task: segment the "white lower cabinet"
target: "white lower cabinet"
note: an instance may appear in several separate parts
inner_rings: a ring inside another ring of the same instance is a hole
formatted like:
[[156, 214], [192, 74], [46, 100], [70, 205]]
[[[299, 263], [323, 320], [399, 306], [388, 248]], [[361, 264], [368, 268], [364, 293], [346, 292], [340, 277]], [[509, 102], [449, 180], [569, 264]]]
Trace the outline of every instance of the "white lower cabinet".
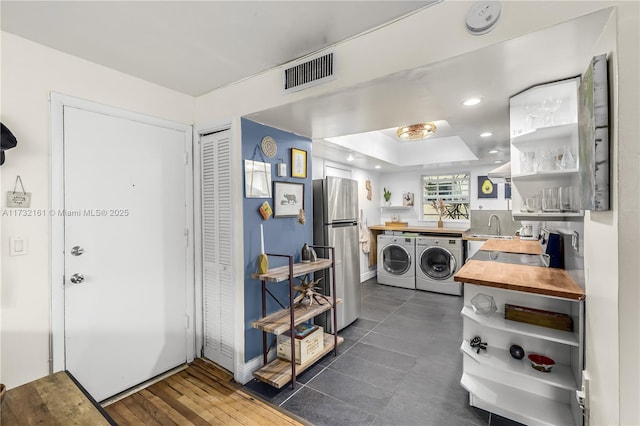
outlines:
[[[463, 317], [463, 338], [461, 349], [463, 356], [463, 372], [460, 384], [468, 391], [471, 405], [528, 425], [583, 425], [582, 412], [576, 401], [576, 390], [580, 387], [583, 362], [584, 301], [568, 299], [478, 285], [464, 284], [465, 303], [461, 313]], [[574, 331], [568, 332], [504, 319], [504, 303], [567, 314], [572, 317]], [[488, 315], [474, 313], [471, 301], [478, 294], [484, 294], [494, 298], [498, 311]], [[553, 359], [555, 364], [550, 372], [541, 372], [532, 368], [527, 356], [532, 353], [543, 354]], [[519, 361], [510, 355], [509, 350], [514, 343], [525, 350], [525, 357]], [[469, 344], [476, 335], [487, 344], [487, 349], [479, 352]]]

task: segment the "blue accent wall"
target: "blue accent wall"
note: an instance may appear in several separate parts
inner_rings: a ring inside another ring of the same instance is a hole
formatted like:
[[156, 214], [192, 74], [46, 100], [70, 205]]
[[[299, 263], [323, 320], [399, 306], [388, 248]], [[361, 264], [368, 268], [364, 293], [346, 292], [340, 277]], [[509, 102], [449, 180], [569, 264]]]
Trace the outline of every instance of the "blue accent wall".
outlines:
[[[312, 201], [311, 140], [294, 134], [263, 125], [243, 118], [241, 122], [242, 138], [242, 168], [244, 172], [244, 159], [250, 159], [271, 163], [272, 181], [304, 183], [304, 206], [306, 221], [304, 225], [299, 223], [297, 217], [285, 218], [276, 218], [272, 216], [265, 222], [257, 209], [267, 200], [274, 209], [273, 199], [243, 197], [244, 253], [244, 262], [245, 362], [262, 354], [262, 331], [251, 328], [251, 323], [262, 316], [261, 293], [261, 282], [250, 278], [251, 274], [257, 272], [257, 258], [260, 253], [260, 224], [264, 224], [265, 252], [272, 253], [294, 255], [294, 262], [299, 262], [301, 249], [305, 242], [311, 244], [313, 235], [312, 218]], [[307, 151], [307, 178], [291, 178], [291, 147]], [[267, 284], [269, 289], [284, 305], [288, 307], [288, 282]], [[277, 154], [272, 158], [265, 157], [259, 147], [264, 136], [272, 136], [277, 143]], [[282, 160], [287, 164], [287, 177], [277, 177], [276, 164]], [[286, 264], [285, 258], [269, 257], [269, 268]], [[281, 307], [267, 295], [267, 313], [281, 309]], [[274, 337], [268, 334], [270, 344]]]

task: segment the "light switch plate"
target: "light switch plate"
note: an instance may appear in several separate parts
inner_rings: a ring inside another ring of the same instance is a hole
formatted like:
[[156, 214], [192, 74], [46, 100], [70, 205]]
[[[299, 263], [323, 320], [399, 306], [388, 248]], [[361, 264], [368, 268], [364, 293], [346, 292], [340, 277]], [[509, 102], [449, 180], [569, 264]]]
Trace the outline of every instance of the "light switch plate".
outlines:
[[20, 237], [11, 237], [9, 240], [10, 245], [9, 252], [9, 256], [13, 256], [28, 255], [28, 242], [26, 238]]

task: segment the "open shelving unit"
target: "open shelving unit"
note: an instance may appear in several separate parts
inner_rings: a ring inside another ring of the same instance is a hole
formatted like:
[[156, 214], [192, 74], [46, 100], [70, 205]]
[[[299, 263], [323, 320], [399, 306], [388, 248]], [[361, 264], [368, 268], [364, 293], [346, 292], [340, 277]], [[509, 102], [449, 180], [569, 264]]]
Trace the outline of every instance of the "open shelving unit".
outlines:
[[[575, 220], [584, 216], [584, 212], [578, 209], [580, 178], [578, 123], [578, 78], [572, 78], [563, 81], [535, 86], [510, 98], [511, 157], [512, 203], [513, 201], [512, 215], [515, 220], [550, 221]], [[524, 211], [524, 199], [539, 195], [543, 188], [570, 187], [574, 190], [571, 208], [566, 211], [544, 211], [530, 212]], [[574, 167], [566, 169], [557, 168], [552, 170], [540, 169], [538, 156], [543, 153], [559, 155], [558, 150], [564, 148], [572, 155], [575, 163]], [[556, 112], [547, 112], [549, 120], [542, 118], [546, 113], [540, 108], [544, 101], [553, 98], [562, 102]], [[534, 171], [523, 171], [521, 160], [521, 154], [535, 152]]]
[[[579, 386], [581, 372], [584, 366], [584, 301], [523, 291], [518, 291], [473, 284], [465, 284], [464, 303], [461, 313], [463, 320], [463, 336], [460, 350], [463, 355], [463, 373], [460, 384], [469, 392], [469, 401], [471, 405], [528, 425], [582, 425], [582, 413], [576, 402], [575, 393]], [[569, 314], [573, 320], [573, 331], [565, 331], [506, 319], [500, 309], [507, 303]], [[524, 348], [526, 355], [539, 352], [557, 361], [550, 372], [540, 372], [532, 367], [527, 357], [517, 360], [510, 355], [509, 348], [511, 344], [517, 344]], [[475, 313], [470, 300], [479, 293], [493, 297], [499, 310], [490, 314]], [[478, 351], [470, 346], [470, 340], [477, 335], [487, 344], [487, 349]]]
[[[293, 263], [293, 255], [267, 254], [267, 256], [288, 258], [288, 264], [280, 267], [270, 269], [264, 274], [255, 273], [250, 277], [261, 281], [262, 289], [262, 317], [252, 323], [252, 327], [261, 330], [263, 334], [263, 366], [254, 372], [254, 377], [277, 388], [282, 388], [290, 381], [294, 389], [296, 384], [296, 376], [306, 370], [325, 355], [332, 351], [337, 355], [337, 347], [345, 340], [338, 336], [334, 326], [334, 334], [324, 333], [323, 338], [323, 350], [299, 365], [295, 361], [296, 344], [291, 344], [291, 360], [285, 360], [277, 358], [269, 362], [268, 357], [267, 334], [279, 335], [294, 329], [295, 326], [311, 319], [320, 314], [329, 310], [333, 311], [333, 324], [337, 324], [335, 306], [343, 300], [336, 298], [335, 279], [335, 248], [324, 246], [309, 246], [330, 251], [329, 259], [321, 258], [314, 262], [304, 263]], [[294, 304], [294, 278], [307, 275], [328, 268], [332, 270], [332, 281], [331, 302], [323, 301], [314, 304], [302, 303]], [[278, 283], [288, 281], [289, 289], [289, 307], [285, 307], [267, 288], [267, 282]], [[267, 315], [266, 301], [268, 294], [284, 308]]]

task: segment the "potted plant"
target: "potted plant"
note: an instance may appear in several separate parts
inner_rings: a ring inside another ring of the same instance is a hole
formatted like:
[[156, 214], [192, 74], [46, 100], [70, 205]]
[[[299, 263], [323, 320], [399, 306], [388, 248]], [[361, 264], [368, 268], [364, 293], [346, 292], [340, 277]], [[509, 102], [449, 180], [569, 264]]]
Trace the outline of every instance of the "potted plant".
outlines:
[[384, 189], [384, 193], [385, 205], [388, 206], [390, 205], [391, 192], [390, 191], [386, 189], [386, 187], [382, 189]]

